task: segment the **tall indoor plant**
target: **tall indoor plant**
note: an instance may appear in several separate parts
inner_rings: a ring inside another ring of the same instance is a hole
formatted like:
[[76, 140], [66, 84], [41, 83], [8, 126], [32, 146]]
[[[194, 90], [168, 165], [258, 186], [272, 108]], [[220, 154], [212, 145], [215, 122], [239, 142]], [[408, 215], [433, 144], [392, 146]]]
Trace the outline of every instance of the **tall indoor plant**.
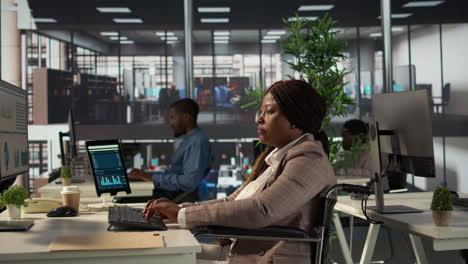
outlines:
[[[336, 116], [344, 116], [348, 113], [346, 106], [353, 103], [353, 99], [347, 96], [343, 88], [346, 84], [343, 80], [348, 71], [338, 69], [338, 61], [347, 59], [343, 52], [346, 46], [345, 42], [336, 38], [337, 32], [331, 29], [337, 22], [327, 15], [315, 21], [303, 20], [296, 14], [296, 20], [284, 20], [290, 35], [286, 40], [281, 42], [284, 52], [293, 56], [293, 60], [287, 62], [291, 68], [298, 73], [298, 78], [307, 82], [313, 86], [320, 94], [325, 99], [327, 110], [322, 126], [325, 131], [330, 135], [335, 134], [330, 125], [331, 119]], [[337, 155], [340, 150], [340, 143], [335, 141], [334, 142], [332, 136], [330, 141], [331, 145], [330, 161], [334, 164], [337, 158]], [[288, 76], [293, 79], [296, 76]]]

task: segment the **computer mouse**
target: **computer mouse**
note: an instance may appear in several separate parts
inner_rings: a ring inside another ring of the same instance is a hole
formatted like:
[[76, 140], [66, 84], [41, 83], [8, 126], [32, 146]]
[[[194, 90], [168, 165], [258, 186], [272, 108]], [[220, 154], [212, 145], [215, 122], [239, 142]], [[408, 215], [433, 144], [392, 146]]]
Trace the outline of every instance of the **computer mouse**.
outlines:
[[77, 216], [78, 214], [77, 210], [74, 208], [70, 206], [60, 206], [48, 212], [47, 215], [49, 217], [70, 217]]

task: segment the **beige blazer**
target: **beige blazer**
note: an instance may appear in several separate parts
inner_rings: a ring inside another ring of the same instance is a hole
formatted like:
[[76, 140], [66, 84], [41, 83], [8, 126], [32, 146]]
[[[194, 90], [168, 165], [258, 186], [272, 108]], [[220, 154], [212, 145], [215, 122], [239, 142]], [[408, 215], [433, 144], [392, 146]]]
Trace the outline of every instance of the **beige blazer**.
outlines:
[[[185, 216], [188, 228], [206, 225], [216, 225], [245, 228], [259, 228], [274, 225], [295, 227], [309, 232], [315, 225], [315, 218], [319, 205], [319, 194], [326, 188], [336, 183], [336, 177], [320, 142], [315, 140], [312, 135], [308, 135], [298, 142], [295, 146], [290, 149], [281, 161], [275, 174], [267, 182], [266, 186], [262, 189], [257, 191], [252, 197], [241, 200], [234, 200], [243, 187], [239, 189], [227, 198], [198, 203], [198, 206], [187, 207]], [[229, 263], [310, 263], [310, 244], [294, 242], [278, 242], [238, 239], [232, 247]]]

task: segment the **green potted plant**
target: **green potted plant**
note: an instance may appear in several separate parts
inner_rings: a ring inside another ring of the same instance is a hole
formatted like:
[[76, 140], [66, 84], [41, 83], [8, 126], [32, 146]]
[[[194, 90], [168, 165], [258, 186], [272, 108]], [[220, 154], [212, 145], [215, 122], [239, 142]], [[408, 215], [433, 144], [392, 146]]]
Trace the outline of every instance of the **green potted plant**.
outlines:
[[446, 227], [449, 225], [452, 213], [453, 207], [451, 198], [451, 194], [447, 187], [441, 185], [436, 187], [435, 192], [434, 190], [431, 206], [432, 213], [434, 224], [437, 226]]
[[60, 171], [60, 175], [62, 183], [65, 186], [71, 185], [72, 181], [71, 176], [71, 171], [69, 165], [65, 165], [61, 167]]
[[18, 185], [14, 185], [0, 195], [0, 208], [7, 208], [9, 215], [9, 219], [17, 219], [21, 217], [21, 206], [27, 206], [26, 200], [29, 195], [28, 191], [23, 187]]
[[296, 20], [289, 21], [284, 20], [290, 35], [287, 40], [280, 42], [286, 54], [292, 55], [293, 59], [287, 62], [290, 67], [298, 74], [299, 79], [306, 81], [314, 87], [326, 101], [327, 111], [322, 126], [330, 137], [330, 162], [334, 164], [341, 150], [341, 142], [333, 140], [334, 131], [330, 125], [330, 120], [336, 116], [345, 116], [347, 113], [347, 105], [354, 103], [354, 99], [347, 96], [344, 90], [346, 84], [343, 80], [347, 72], [343, 69], [339, 69], [338, 65], [339, 61], [347, 59], [343, 52], [347, 43], [334, 37], [338, 33], [331, 28], [337, 23], [332, 18], [327, 15], [315, 21], [302, 20], [296, 13]]

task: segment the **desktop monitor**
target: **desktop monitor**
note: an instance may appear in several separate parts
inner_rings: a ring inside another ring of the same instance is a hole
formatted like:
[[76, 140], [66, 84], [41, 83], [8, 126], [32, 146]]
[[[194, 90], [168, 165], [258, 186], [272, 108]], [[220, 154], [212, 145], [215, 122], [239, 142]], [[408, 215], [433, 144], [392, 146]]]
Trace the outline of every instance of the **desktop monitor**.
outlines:
[[[435, 177], [435, 170], [433, 146], [432, 131], [432, 113], [430, 108], [429, 95], [427, 90], [416, 90], [404, 92], [381, 94], [375, 94], [372, 99], [373, 119], [374, 120], [370, 127], [371, 143], [371, 151], [374, 174], [376, 178], [376, 199], [377, 207], [372, 208], [382, 213], [393, 213], [406, 212], [405, 209], [399, 206], [393, 207], [384, 207], [382, 177], [389, 174], [393, 170], [401, 172], [415, 174], [415, 176], [430, 177]], [[388, 163], [383, 170], [382, 160], [387, 160]]]
[[[62, 166], [66, 165], [70, 160], [75, 158], [78, 156], [77, 153], [77, 144], [76, 137], [75, 124], [74, 117], [72, 109], [70, 109], [68, 116], [68, 127], [69, 131], [67, 132], [59, 132], [59, 138], [61, 157], [61, 162]], [[67, 160], [64, 149], [63, 142], [63, 137], [67, 137], [68, 135], [69, 141], [69, 149], [68, 147], [69, 155], [69, 159], [67, 162]]]
[[118, 140], [106, 140], [102, 141], [86, 141], [86, 147], [94, 180], [97, 194], [99, 197], [103, 193], [110, 193], [111, 195], [115, 195], [119, 192], [131, 193], [131, 191], [125, 166], [123, 160], [120, 145]]
[[0, 80], [0, 167], [0, 191], [9, 187], [14, 181], [17, 175], [23, 174], [29, 172], [28, 141], [28, 128], [27, 130], [28, 120], [27, 91], [6, 82]]
[[68, 134], [69, 138], [69, 144], [71, 157], [72, 159], [77, 157], [77, 144], [76, 137], [75, 124], [74, 117], [72, 109], [70, 109], [68, 117], [68, 126], [69, 130]]

